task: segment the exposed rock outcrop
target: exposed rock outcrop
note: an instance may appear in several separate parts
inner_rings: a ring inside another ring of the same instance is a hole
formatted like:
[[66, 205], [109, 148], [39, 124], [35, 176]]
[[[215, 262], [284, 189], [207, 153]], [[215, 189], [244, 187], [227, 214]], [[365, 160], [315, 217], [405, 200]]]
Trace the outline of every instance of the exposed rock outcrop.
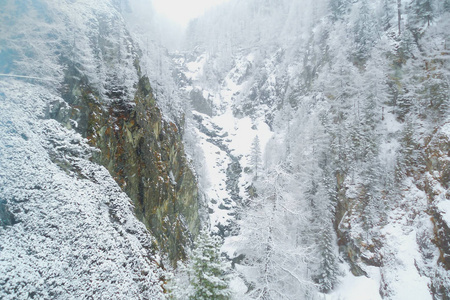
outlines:
[[48, 111], [49, 117], [55, 118], [69, 127], [73, 127], [89, 140], [91, 144], [100, 150], [93, 158], [108, 169], [116, 181], [134, 202], [136, 215], [151, 231], [158, 241], [162, 250], [167, 253], [173, 263], [185, 257], [185, 246], [189, 244], [192, 234], [197, 234], [199, 226], [198, 209], [198, 195], [196, 179], [189, 167], [185, 155], [179, 126], [163, 119], [161, 112], [157, 106], [147, 77], [142, 77], [137, 85], [137, 89], [133, 101], [123, 100], [122, 94], [128, 91], [112, 91], [110, 95], [111, 102], [106, 103], [89, 85], [86, 79], [73, 68], [66, 73], [66, 89], [62, 94], [68, 103], [55, 103]]

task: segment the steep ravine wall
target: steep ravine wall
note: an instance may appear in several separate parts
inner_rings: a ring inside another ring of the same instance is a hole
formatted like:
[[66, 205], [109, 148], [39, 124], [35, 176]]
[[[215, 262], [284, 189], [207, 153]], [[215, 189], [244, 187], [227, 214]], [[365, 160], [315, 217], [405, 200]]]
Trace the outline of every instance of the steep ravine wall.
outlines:
[[62, 92], [65, 103], [55, 103], [49, 109], [49, 116], [58, 120], [68, 127], [73, 127], [89, 140], [90, 144], [100, 150], [94, 156], [95, 161], [105, 166], [119, 185], [134, 202], [136, 215], [154, 235], [159, 243], [158, 248], [167, 253], [171, 262], [175, 264], [177, 260], [185, 258], [185, 248], [192, 240], [191, 235], [197, 235], [199, 227], [197, 181], [185, 157], [180, 129], [176, 124], [164, 120], [155, 100], [147, 77], [140, 77], [133, 101], [122, 100], [124, 91], [117, 90], [110, 93], [108, 101], [104, 101], [89, 84], [86, 78], [76, 70], [70, 68], [66, 73], [65, 88]]
[[[450, 289], [445, 280], [445, 271], [450, 270], [450, 228], [442, 211], [439, 206], [450, 199], [450, 195], [448, 191], [450, 180], [450, 123], [446, 123], [442, 127], [438, 127], [424, 139], [425, 143], [417, 149], [425, 165], [408, 166], [417, 170], [414, 174], [414, 186], [425, 193], [427, 204], [426, 211], [418, 212], [427, 215], [433, 226], [433, 232], [431, 236], [423, 236], [417, 235], [417, 242], [424, 261], [429, 264], [426, 268], [419, 264], [415, 266], [421, 274], [431, 279], [429, 287], [434, 299], [450, 299]], [[360, 213], [356, 208], [359, 199], [348, 198], [345, 193], [345, 186], [338, 173], [337, 179], [338, 199], [335, 214], [335, 227], [340, 251], [351, 267], [351, 272], [356, 276], [366, 275], [363, 266], [370, 266], [383, 267], [388, 257], [383, 257], [383, 245], [385, 241], [372, 237], [370, 245], [357, 235], [352, 236], [350, 223], [352, 218], [360, 218]], [[433, 245], [438, 249], [437, 257], [430, 249], [434, 249]], [[414, 222], [413, 216], [410, 222]], [[406, 190], [409, 188], [401, 186]], [[405, 210], [405, 214], [410, 212]], [[383, 226], [378, 224], [379, 228]]]
[[[439, 256], [437, 264], [447, 271], [450, 270], [450, 228], [444, 217], [442, 212], [439, 208], [439, 204], [450, 199], [450, 195], [448, 191], [450, 180], [450, 138], [448, 129], [450, 129], [450, 123], [446, 123], [443, 127], [434, 131], [432, 135], [428, 138], [424, 153], [426, 166], [426, 171], [423, 176], [425, 179], [424, 189], [426, 193], [428, 202], [428, 213], [433, 224], [434, 237], [432, 241], [437, 247], [439, 251]], [[440, 280], [434, 280], [431, 289], [436, 298], [440, 298], [445, 300], [450, 299], [449, 287], [444, 285]], [[435, 278], [439, 278], [438, 273]]]

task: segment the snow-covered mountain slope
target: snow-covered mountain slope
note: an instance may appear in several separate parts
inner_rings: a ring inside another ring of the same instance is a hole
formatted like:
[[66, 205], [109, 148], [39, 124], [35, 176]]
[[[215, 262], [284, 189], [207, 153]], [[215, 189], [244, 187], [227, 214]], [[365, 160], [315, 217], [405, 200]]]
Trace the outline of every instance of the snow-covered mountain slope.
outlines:
[[73, 130], [66, 129], [56, 121], [46, 118], [46, 110], [52, 101], [58, 100], [58, 96], [45, 86], [16, 80], [1, 80], [0, 85], [0, 185], [2, 226], [0, 230], [0, 299], [82, 299], [93, 297], [99, 299], [160, 299], [164, 297], [160, 281], [164, 274], [158, 265], [159, 261], [153, 250], [154, 239], [142, 223], [136, 219], [130, 199], [119, 187], [105, 168], [90, 161], [94, 149], [89, 146], [86, 140]]
[[234, 119], [228, 114], [211, 117], [194, 111], [194, 118], [197, 122], [196, 134], [197, 134], [204, 163], [204, 173], [199, 175], [204, 187], [205, 199], [205, 204], [208, 208], [212, 231], [220, 230], [223, 236], [229, 236], [234, 229], [231, 225], [235, 219], [236, 212], [242, 204], [243, 199], [248, 197], [248, 189], [252, 183], [253, 172], [249, 166], [251, 162], [251, 144], [256, 136], [261, 136], [263, 146], [272, 135], [268, 127], [263, 121], [254, 126], [250, 118]]
[[[251, 167], [252, 143], [257, 136], [260, 141], [259, 150], [263, 149], [272, 135], [269, 127], [264, 120], [264, 115], [252, 118], [248, 117], [236, 118], [233, 113], [234, 103], [233, 95], [239, 94], [242, 87], [238, 84], [239, 78], [227, 77], [220, 89], [209, 89], [200, 85], [199, 77], [203, 75], [206, 61], [202, 55], [194, 61], [189, 61], [179, 54], [174, 56], [174, 60], [177, 65], [178, 76], [185, 79], [181, 89], [192, 102], [192, 115], [190, 119], [192, 123], [188, 124], [194, 131], [187, 143], [197, 143], [198, 153], [193, 155], [195, 160], [203, 162], [198, 174], [204, 196], [204, 204], [209, 212], [210, 225], [213, 232], [219, 230], [222, 236], [229, 236], [234, 229], [232, 225], [244, 199], [248, 197], [248, 190], [256, 173]], [[261, 161], [264, 153], [260, 153]], [[192, 81], [192, 85], [186, 83]]]
[[[257, 180], [247, 175], [243, 165], [234, 176], [240, 176], [238, 220], [229, 219], [237, 225], [232, 237], [226, 237], [223, 249], [246, 284], [240, 297], [279, 299], [415, 299], [449, 299], [448, 229], [447, 216], [449, 159], [447, 134], [449, 98], [448, 20], [450, 4], [439, 1], [400, 1], [400, 11], [394, 1], [231, 1], [192, 23], [187, 34], [187, 50], [174, 58], [182, 74], [177, 76], [180, 86], [191, 99], [193, 109], [210, 117], [193, 113], [203, 138], [206, 169], [211, 168], [209, 179], [223, 189], [227, 177], [224, 168], [231, 161], [210, 143], [224, 140], [231, 151], [237, 139], [224, 132], [245, 131], [247, 143], [236, 143], [237, 152], [251, 154], [249, 143], [265, 123], [271, 130], [263, 144], [264, 162]], [[212, 220], [218, 219], [215, 207], [210, 209]], [[227, 189], [216, 194], [228, 199]], [[212, 171], [222, 164], [220, 172]]]
[[[264, 114], [253, 118], [249, 116], [235, 117], [233, 113], [233, 95], [239, 94], [241, 87], [238, 82], [240, 78], [229, 76], [223, 83], [220, 89], [210, 89], [206, 86], [202, 86], [198, 78], [203, 75], [202, 71], [205, 67], [206, 61], [202, 55], [194, 61], [188, 61], [182, 56], [175, 54], [174, 59], [178, 72], [176, 76], [185, 80], [180, 81], [181, 89], [191, 101], [192, 113], [188, 118], [186, 141], [188, 151], [196, 163], [196, 168], [200, 186], [201, 198], [200, 209], [203, 213], [203, 223], [211, 232], [224, 238], [224, 245], [221, 250], [228, 260], [236, 260], [236, 248], [233, 244], [238, 237], [239, 231], [238, 220], [254, 191], [253, 181], [258, 175], [258, 168], [261, 168], [264, 155], [263, 149], [272, 136], [270, 128], [265, 122]], [[235, 299], [247, 299], [245, 280], [234, 274], [231, 284]], [[254, 145], [257, 139], [259, 144]]]
[[[187, 32], [185, 50], [169, 55], [159, 43], [154, 19], [146, 19], [147, 5], [144, 0], [123, 1], [107, 0], [94, 1], [8, 0], [0, 3], [0, 43], [0, 298], [45, 298], [164, 299], [162, 261], [155, 252], [162, 250], [173, 264], [187, 256], [187, 248], [202, 224], [223, 238], [222, 253], [229, 260], [232, 291], [235, 299], [450, 299], [449, 115], [450, 111], [449, 1], [337, 0], [232, 0], [192, 22]], [[207, 279], [212, 284], [227, 277], [219, 273]], [[198, 248], [199, 262], [209, 259]], [[180, 277], [175, 282], [190, 282], [189, 278]], [[214, 244], [214, 265], [219, 262]], [[184, 156], [184, 143], [189, 156]]]
[[[131, 5], [126, 1], [1, 1], [0, 7], [0, 169], [0, 299], [37, 299], [164, 299], [165, 266], [185, 256], [185, 249], [198, 230], [197, 184], [184, 153], [181, 120], [164, 118], [158, 106], [148, 79], [144, 74], [148, 72], [140, 63], [141, 52], [122, 13]], [[159, 94], [165, 92], [165, 88], [159, 88]], [[178, 110], [172, 116], [180, 115]]]

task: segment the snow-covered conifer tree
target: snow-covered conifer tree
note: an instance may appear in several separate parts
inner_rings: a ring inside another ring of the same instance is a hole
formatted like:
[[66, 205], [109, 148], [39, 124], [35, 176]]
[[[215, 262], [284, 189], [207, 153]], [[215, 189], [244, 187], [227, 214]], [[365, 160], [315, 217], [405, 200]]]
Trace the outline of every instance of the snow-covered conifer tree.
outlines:
[[411, 12], [412, 14], [411, 19], [414, 25], [417, 26], [421, 26], [422, 24], [426, 24], [429, 26], [434, 17], [433, 6], [433, 0], [413, 0], [411, 3]]
[[374, 17], [371, 12], [371, 8], [367, 0], [362, 0], [360, 4], [359, 3], [358, 17], [355, 23], [354, 31], [355, 37], [355, 47], [354, 51], [355, 59], [359, 60], [359, 62], [363, 62], [367, 59], [370, 54], [370, 51], [374, 44], [375, 38], [375, 24]]
[[250, 162], [253, 172], [255, 180], [256, 179], [258, 178], [258, 171], [260, 171], [262, 164], [261, 152], [260, 141], [258, 135], [256, 135], [252, 143], [251, 148], [251, 153]]
[[444, 0], [443, 5], [443, 10], [446, 12], [450, 12], [450, 0]]
[[331, 16], [331, 19], [334, 21], [338, 20], [343, 17], [346, 13], [348, 9], [349, 5], [349, 1], [347, 0], [330, 0], [329, 5], [330, 12]]
[[227, 274], [227, 268], [220, 255], [220, 248], [221, 242], [219, 236], [211, 236], [207, 230], [202, 230], [197, 239], [196, 244], [191, 256], [191, 260], [188, 266], [189, 279], [192, 291], [188, 299], [197, 300], [225, 300], [231, 298], [231, 292], [229, 288], [229, 277]]
[[[313, 280], [318, 284], [318, 289], [323, 292], [329, 292], [337, 285], [340, 272], [338, 264], [338, 258], [335, 233], [332, 222], [334, 210], [332, 201], [335, 196], [334, 189], [329, 186], [331, 183], [329, 174], [323, 174], [326, 172], [314, 175], [317, 182], [313, 181], [306, 193], [306, 196], [310, 202], [312, 207], [312, 217], [311, 224], [314, 242], [314, 246], [317, 251], [314, 258], [315, 262], [314, 267], [311, 268]], [[327, 163], [323, 157], [320, 164], [322, 168], [328, 169]]]
[[203, 229], [200, 233], [196, 240], [195, 247], [190, 253], [189, 260], [185, 263], [179, 262], [175, 275], [169, 282], [168, 287], [170, 299], [183, 300], [224, 300], [231, 299], [231, 291], [229, 287], [229, 281], [230, 279], [229, 270], [220, 255], [221, 239], [217, 236], [211, 236], [208, 230]]

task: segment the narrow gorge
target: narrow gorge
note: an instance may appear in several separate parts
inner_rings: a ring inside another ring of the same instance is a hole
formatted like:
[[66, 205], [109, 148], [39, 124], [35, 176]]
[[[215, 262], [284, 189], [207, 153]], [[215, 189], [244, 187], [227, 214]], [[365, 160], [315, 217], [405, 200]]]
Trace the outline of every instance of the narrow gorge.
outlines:
[[[0, 299], [200, 299], [425, 300], [450, 299], [450, 0], [225, 0], [213, 5], [182, 28], [158, 11], [160, 2], [147, 0], [8, 0], [0, 1], [0, 222]], [[181, 19], [195, 3], [179, 3], [171, 9]]]

